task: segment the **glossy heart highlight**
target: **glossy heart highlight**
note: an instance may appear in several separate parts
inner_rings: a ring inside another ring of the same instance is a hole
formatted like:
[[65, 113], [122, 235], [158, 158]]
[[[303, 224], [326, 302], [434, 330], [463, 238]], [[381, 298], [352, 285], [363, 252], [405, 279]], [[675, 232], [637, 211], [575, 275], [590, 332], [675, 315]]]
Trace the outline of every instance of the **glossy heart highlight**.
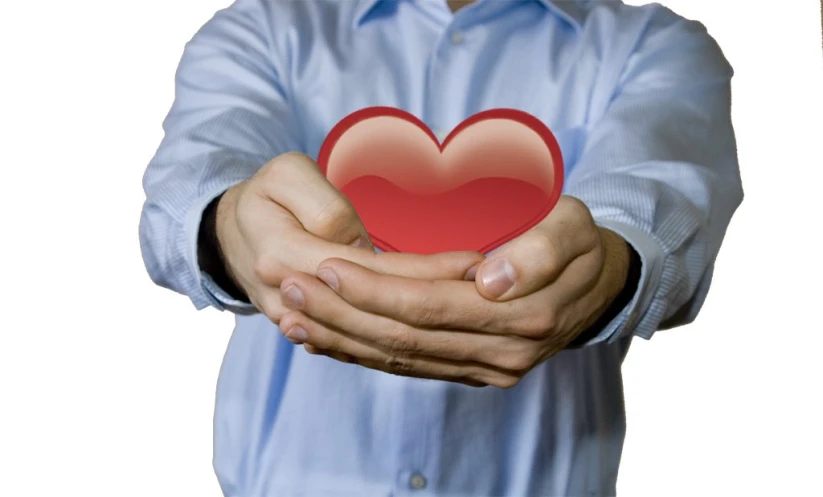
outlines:
[[535, 226], [551, 211], [561, 195], [564, 172], [560, 149], [551, 131], [540, 121], [528, 113], [511, 109], [493, 109], [476, 114], [458, 125], [441, 144], [428, 127], [413, 115], [399, 109], [388, 107], [371, 107], [354, 112], [339, 122], [328, 135], [321, 148], [318, 163], [328, 180], [348, 198], [360, 216], [375, 246], [381, 250], [427, 254], [455, 250], [470, 250], [487, 253]]

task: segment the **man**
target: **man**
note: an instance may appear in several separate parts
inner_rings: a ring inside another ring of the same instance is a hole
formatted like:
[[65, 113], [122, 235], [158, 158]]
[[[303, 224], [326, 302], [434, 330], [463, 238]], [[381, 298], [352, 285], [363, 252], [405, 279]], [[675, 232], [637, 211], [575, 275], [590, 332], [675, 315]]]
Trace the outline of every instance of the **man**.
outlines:
[[[210, 306], [236, 313], [236, 325], [220, 374], [215, 413], [214, 467], [224, 493], [230, 496], [590, 496], [613, 495], [625, 430], [620, 366], [634, 334], [649, 339], [656, 330], [692, 322], [704, 301], [724, 232], [742, 197], [730, 111], [730, 66], [703, 27], [659, 6], [631, 7], [615, 2], [533, 0], [468, 2], [367, 0], [291, 1], [239, 0], [209, 21], [186, 47], [176, 78], [176, 99], [164, 126], [166, 135], [143, 180], [147, 197], [140, 224], [141, 247], [150, 276], [158, 284], [189, 296], [198, 310]], [[464, 252], [429, 255], [375, 253], [362, 223], [346, 199], [325, 180], [314, 161], [327, 132], [349, 112], [375, 105], [399, 107], [417, 116], [441, 137], [470, 115], [489, 108], [520, 108], [549, 125], [560, 143], [566, 167], [565, 195], [542, 223], [489, 255]]]

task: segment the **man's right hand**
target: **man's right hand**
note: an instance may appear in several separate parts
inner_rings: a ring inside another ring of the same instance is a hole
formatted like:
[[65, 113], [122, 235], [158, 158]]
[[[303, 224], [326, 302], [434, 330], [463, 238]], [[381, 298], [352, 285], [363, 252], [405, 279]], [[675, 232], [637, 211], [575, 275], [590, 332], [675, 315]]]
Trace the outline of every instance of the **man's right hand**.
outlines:
[[282, 280], [289, 272], [298, 271], [314, 275], [319, 262], [332, 257], [346, 259], [377, 272], [420, 279], [462, 280], [470, 268], [483, 260], [484, 256], [476, 252], [455, 252], [432, 255], [389, 253], [375, 253], [365, 228], [351, 204], [325, 177], [316, 163], [304, 154], [288, 153], [279, 156], [265, 165], [252, 178], [227, 190], [218, 203], [216, 215], [216, 233], [228, 275], [249, 298], [250, 302], [276, 324], [288, 310], [282, 304], [279, 289]]

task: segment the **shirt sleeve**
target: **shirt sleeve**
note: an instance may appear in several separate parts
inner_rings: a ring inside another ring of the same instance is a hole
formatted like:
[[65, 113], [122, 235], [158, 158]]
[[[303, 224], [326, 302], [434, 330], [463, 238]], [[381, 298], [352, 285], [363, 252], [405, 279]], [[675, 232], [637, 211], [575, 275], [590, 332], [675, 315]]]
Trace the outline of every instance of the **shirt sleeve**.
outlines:
[[728, 225], [743, 196], [731, 116], [731, 68], [717, 44], [701, 24], [681, 18], [660, 7], [625, 61], [602, 116], [591, 124], [584, 149], [567, 178], [566, 194], [579, 198], [589, 207], [597, 224], [621, 235], [640, 255], [641, 273], [637, 291], [628, 305], [586, 345], [607, 341], [612, 342], [633, 333], [648, 340], [657, 330], [693, 322], [706, 297], [713, 272], [713, 266]]
[[208, 306], [239, 312], [252, 312], [252, 305], [234, 300], [200, 269], [197, 258], [197, 241], [201, 216], [210, 201], [232, 186], [249, 178], [269, 160], [283, 152], [300, 150], [298, 135], [284, 83], [284, 73], [274, 49], [265, 3], [260, 0], [240, 0], [220, 11], [200, 29], [186, 45], [176, 73], [174, 102], [163, 124], [164, 137], [142, 180], [146, 198], [141, 214], [139, 236], [142, 255], [149, 275], [156, 284], [189, 297], [198, 310]]

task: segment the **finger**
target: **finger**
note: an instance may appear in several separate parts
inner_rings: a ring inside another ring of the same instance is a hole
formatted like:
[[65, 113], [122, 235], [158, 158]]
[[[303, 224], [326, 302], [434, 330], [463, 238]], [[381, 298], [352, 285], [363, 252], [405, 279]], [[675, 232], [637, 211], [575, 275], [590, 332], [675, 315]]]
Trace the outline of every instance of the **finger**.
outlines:
[[[284, 279], [284, 302], [288, 308], [299, 311], [307, 318], [330, 328], [317, 327], [314, 332], [304, 327], [308, 334], [301, 341], [322, 349], [347, 352], [342, 349], [343, 344], [353, 340], [382, 351], [392, 357], [404, 357], [408, 355], [419, 355], [453, 361], [479, 363], [495, 368], [513, 371], [523, 371], [531, 368], [538, 358], [540, 351], [534, 341], [521, 337], [447, 330], [422, 330], [383, 316], [368, 313], [353, 307], [320, 281], [305, 274], [293, 274]], [[283, 330], [295, 325], [295, 321], [288, 320], [284, 317], [280, 324]], [[396, 287], [393, 293], [403, 293], [404, 289]], [[329, 331], [331, 327], [345, 334]], [[419, 280], [407, 279], [412, 285]], [[467, 281], [463, 285], [472, 286]]]
[[456, 383], [460, 383], [472, 387], [477, 387], [494, 386], [500, 388], [510, 388], [514, 386], [519, 382], [520, 378], [515, 375], [493, 372], [487, 372], [481, 369], [475, 373], [469, 372], [453, 372], [449, 370], [441, 371], [440, 364], [434, 363], [433, 372], [429, 373], [428, 370], [417, 373], [404, 373], [394, 370], [392, 366], [380, 361], [362, 360], [364, 361], [355, 361], [362, 366], [391, 374], [416, 377], [421, 379], [440, 380], [450, 381]]
[[571, 197], [561, 197], [556, 207], [540, 224], [503, 246], [478, 266], [475, 279], [478, 292], [488, 300], [507, 301], [519, 298], [537, 291], [555, 280], [571, 261], [596, 247], [599, 242], [599, 236], [588, 210], [582, 202]]
[[319, 349], [309, 344], [304, 344], [304, 349], [309, 353], [315, 355], [324, 355], [340, 362], [351, 364], [356, 363], [355, 359], [353, 357], [343, 353]]
[[494, 302], [480, 296], [472, 282], [451, 280], [426, 280], [381, 274], [341, 259], [331, 259], [323, 262], [318, 268], [317, 277], [324, 282], [348, 303], [360, 310], [405, 323], [413, 327], [438, 330], [466, 330], [495, 335], [517, 335], [530, 338], [538, 337], [548, 328], [552, 304], [543, 294], [533, 294], [527, 298], [506, 302]]
[[294, 215], [306, 231], [322, 239], [343, 244], [350, 244], [363, 248], [374, 250], [366, 230], [355, 210], [347, 198], [329, 182], [315, 162], [308, 156], [297, 153], [289, 153], [278, 156], [266, 166], [263, 190], [265, 195]]
[[371, 251], [327, 241], [313, 235], [299, 228], [281, 229], [279, 236], [268, 237], [266, 244], [260, 243], [254, 263], [254, 275], [263, 285], [276, 288], [281, 286], [282, 279], [291, 271], [298, 271], [314, 275], [319, 264], [328, 258], [338, 258], [348, 260], [381, 273], [426, 279], [442, 279], [463, 280], [468, 269], [483, 260], [483, 255], [475, 252], [454, 252], [429, 255], [394, 253], [383, 253], [377, 254]]
[[365, 360], [354, 360], [357, 364], [367, 368], [395, 375], [432, 380], [448, 381], [474, 387], [496, 386], [500, 388], [507, 388], [514, 385], [520, 379], [510, 375], [491, 373], [487, 373], [481, 370], [476, 373], [457, 371], [453, 371], [453, 368], [442, 367], [434, 362], [431, 367], [409, 371], [403, 371], [409, 368], [399, 368], [395, 365], [398, 361], [389, 361], [391, 362], [363, 359]]
[[330, 242], [307, 233], [294, 232], [287, 238], [283, 238], [271, 251], [277, 251], [280, 258], [288, 262], [288, 266], [298, 271], [314, 274], [319, 264], [328, 258], [338, 258], [350, 261], [380, 273], [423, 279], [446, 279], [463, 281], [468, 270], [485, 258], [482, 254], [475, 252], [448, 252], [428, 255], [399, 253], [376, 253]]
[[[312, 273], [319, 262], [330, 257], [342, 257], [380, 272], [432, 279], [463, 279], [468, 269], [483, 260], [484, 256], [476, 252], [465, 251], [430, 255], [386, 253], [378, 257], [372, 257], [373, 248], [362, 222], [348, 199], [327, 180], [317, 165], [310, 157], [298, 153], [281, 155], [271, 164], [270, 181], [266, 182], [271, 199], [292, 213], [308, 232], [318, 238], [316, 248], [305, 247], [299, 243], [293, 244], [286, 240], [296, 250], [310, 250], [303, 257], [312, 267]], [[358, 248], [369, 248], [365, 253], [337, 246], [339, 244], [351, 244]], [[307, 268], [294, 268], [302, 271]]]
[[[553, 347], [552, 334], [568, 328], [566, 310], [590, 292], [596, 286], [602, 265], [594, 252], [573, 260], [553, 283], [525, 297], [505, 302], [493, 302], [481, 297], [470, 282], [411, 279], [376, 273], [347, 261], [332, 259], [322, 262], [316, 276], [350, 305], [371, 315], [377, 315], [405, 323], [412, 327], [430, 330], [457, 330], [464, 333], [469, 330], [482, 334], [523, 337], [531, 347], [535, 340], [542, 340], [543, 354]], [[509, 362], [522, 360], [522, 351], [518, 349], [511, 358], [512, 352], [500, 344], [493, 347], [504, 355], [499, 359]], [[511, 369], [519, 366], [506, 366], [488, 359], [488, 363]]]
[[281, 319], [289, 310], [283, 305], [281, 293], [279, 289], [266, 287], [262, 285], [254, 289], [257, 291], [250, 292], [249, 299], [256, 309], [268, 318], [274, 324], [279, 325]]
[[418, 354], [394, 354], [356, 339], [325, 324], [314, 320], [300, 312], [293, 312], [284, 317], [282, 328], [287, 337], [294, 334], [293, 329], [298, 326], [306, 333], [304, 345], [308, 353], [318, 353], [335, 358], [347, 358], [342, 362], [353, 362], [363, 366], [392, 374], [412, 377], [460, 382], [474, 386], [481, 385], [492, 385], [506, 388], [513, 385], [521, 376], [515, 372], [509, 372], [487, 367], [480, 364], [442, 359]]
[[[424, 280], [451, 280], [465, 282], [466, 275], [469, 270], [484, 260], [484, 256], [476, 252], [462, 251], [458, 252], [446, 252], [426, 255], [405, 253], [391, 253], [387, 252], [376, 254], [372, 257], [367, 253], [359, 252], [347, 260], [378, 273]], [[325, 260], [333, 258], [328, 256]]]

